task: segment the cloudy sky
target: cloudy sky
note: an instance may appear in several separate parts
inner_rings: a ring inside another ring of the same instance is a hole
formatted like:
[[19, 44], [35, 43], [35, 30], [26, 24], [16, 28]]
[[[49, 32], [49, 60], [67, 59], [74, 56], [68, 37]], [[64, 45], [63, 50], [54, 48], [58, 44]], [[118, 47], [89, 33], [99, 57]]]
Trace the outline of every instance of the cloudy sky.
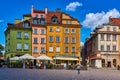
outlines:
[[58, 8], [61, 8], [62, 11], [65, 12], [78, 19], [82, 25], [81, 32], [81, 43], [84, 43], [86, 38], [89, 37], [89, 33], [94, 30], [95, 27], [104, 23], [107, 23], [108, 21], [109, 16], [116, 17], [120, 18], [120, 1], [118, 0], [85, 0], [1, 0], [0, 3], [0, 37], [0, 44], [4, 45], [5, 44], [5, 40], [4, 31], [6, 29], [7, 25], [6, 25], [8, 22], [13, 23], [14, 21], [14, 19], [22, 19], [22, 15], [28, 13], [30, 13], [31, 8], [31, 4], [32, 6], [33, 4], [35, 9], [39, 9], [44, 10], [45, 7], [47, 7], [49, 11], [50, 10], [54, 11]]

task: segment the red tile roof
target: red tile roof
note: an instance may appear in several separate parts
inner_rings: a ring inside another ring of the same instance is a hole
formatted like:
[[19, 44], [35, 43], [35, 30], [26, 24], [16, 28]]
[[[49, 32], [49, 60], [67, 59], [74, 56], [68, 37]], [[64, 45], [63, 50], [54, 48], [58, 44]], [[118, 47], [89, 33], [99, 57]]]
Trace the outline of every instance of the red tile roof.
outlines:
[[57, 16], [58, 20], [58, 23], [62, 22], [61, 21], [61, 13], [59, 12], [48, 12], [47, 17], [47, 23], [51, 23], [51, 19], [54, 15]]
[[45, 13], [45, 11], [39, 10], [34, 10], [34, 13]]
[[120, 18], [110, 18], [109, 22], [110, 21], [109, 23], [113, 25], [120, 25]]

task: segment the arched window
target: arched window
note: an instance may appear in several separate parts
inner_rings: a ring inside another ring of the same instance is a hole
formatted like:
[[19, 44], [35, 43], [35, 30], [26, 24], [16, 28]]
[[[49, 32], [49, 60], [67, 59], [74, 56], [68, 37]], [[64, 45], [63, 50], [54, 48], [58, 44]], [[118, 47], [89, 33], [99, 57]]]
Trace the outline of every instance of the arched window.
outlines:
[[116, 59], [113, 59], [113, 64], [115, 68], [116, 66]]
[[53, 24], [57, 24], [58, 22], [58, 18], [55, 14], [51, 19], [51, 21]]
[[105, 59], [102, 59], [102, 67], [105, 67]]
[[26, 28], [30, 27], [30, 25], [29, 21], [25, 21], [24, 23], [24, 27], [26, 27]]

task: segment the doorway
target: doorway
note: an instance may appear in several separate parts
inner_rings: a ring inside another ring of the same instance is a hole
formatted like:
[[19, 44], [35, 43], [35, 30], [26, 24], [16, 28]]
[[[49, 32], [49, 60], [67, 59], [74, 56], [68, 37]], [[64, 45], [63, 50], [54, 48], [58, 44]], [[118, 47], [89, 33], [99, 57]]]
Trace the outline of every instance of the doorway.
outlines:
[[111, 61], [108, 61], [107, 63], [107, 67], [111, 67]]

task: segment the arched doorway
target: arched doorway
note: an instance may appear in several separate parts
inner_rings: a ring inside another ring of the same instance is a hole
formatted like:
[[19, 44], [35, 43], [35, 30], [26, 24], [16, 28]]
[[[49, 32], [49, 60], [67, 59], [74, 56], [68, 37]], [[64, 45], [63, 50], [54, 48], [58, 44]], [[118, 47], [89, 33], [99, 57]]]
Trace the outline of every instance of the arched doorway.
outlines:
[[113, 59], [113, 64], [115, 68], [116, 66], [116, 59]]
[[105, 67], [105, 59], [102, 59], [102, 67]]

